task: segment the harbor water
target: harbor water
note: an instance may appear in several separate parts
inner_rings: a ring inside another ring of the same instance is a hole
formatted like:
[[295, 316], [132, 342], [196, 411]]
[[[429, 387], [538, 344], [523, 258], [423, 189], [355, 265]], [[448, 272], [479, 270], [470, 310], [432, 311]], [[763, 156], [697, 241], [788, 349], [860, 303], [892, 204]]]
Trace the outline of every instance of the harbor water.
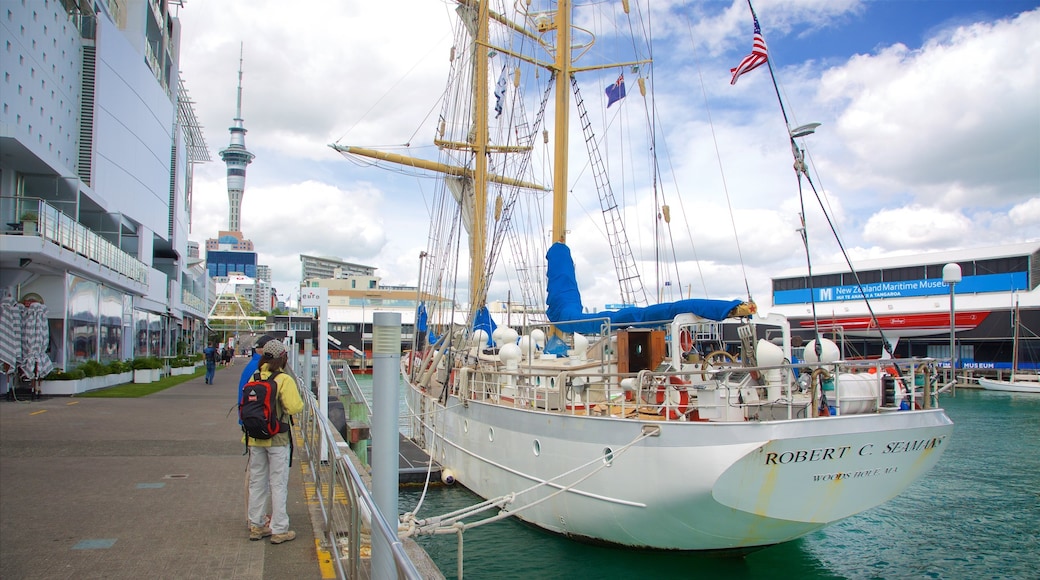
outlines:
[[[792, 542], [763, 549], [742, 557], [640, 551], [584, 544], [545, 532], [511, 519], [467, 530], [463, 536], [463, 575], [468, 579], [531, 578], [728, 578], [864, 579], [869, 578], [1039, 578], [1040, 570], [1040, 396], [960, 388], [955, 396], [943, 395], [940, 401], [955, 424], [954, 436], [938, 466], [901, 495], [883, 505]], [[418, 517], [431, 517], [470, 505], [480, 500], [463, 486], [430, 486]], [[417, 537], [447, 578], [457, 578], [459, 543], [456, 535]], [[400, 510], [413, 510], [424, 490], [416, 487], [401, 489]], [[358, 378], [370, 390], [371, 377]]]

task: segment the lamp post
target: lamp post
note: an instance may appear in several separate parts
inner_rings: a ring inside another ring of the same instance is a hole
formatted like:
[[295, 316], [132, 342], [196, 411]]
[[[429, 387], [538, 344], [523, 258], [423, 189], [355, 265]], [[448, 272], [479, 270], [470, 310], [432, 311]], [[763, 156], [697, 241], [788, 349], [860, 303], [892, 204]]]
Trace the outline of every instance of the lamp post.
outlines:
[[942, 269], [943, 282], [949, 286], [950, 290], [950, 326], [951, 376], [955, 389], [956, 383], [956, 366], [957, 360], [955, 338], [955, 309], [954, 292], [955, 284], [962, 280], [962, 274], [961, 267], [956, 263], [947, 263]]

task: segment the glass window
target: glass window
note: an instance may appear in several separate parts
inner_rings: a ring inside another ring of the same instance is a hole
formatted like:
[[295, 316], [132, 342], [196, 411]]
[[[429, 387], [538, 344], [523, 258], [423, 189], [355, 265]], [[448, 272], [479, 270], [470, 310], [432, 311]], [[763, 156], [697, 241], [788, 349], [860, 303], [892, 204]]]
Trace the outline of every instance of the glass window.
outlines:
[[794, 278], [787, 278], [774, 280], [774, 291], [795, 290], [807, 288], [806, 277], [796, 277]]
[[135, 309], [133, 317], [134, 319], [134, 358], [140, 358], [148, 356], [148, 313], [144, 311]]
[[163, 328], [163, 317], [156, 313], [148, 313], [148, 352], [149, 356], [161, 356], [164, 352], [164, 346], [163, 341], [164, 337]]
[[108, 287], [102, 286], [100, 290], [99, 359], [102, 363], [122, 359], [123, 295], [116, 290]]
[[925, 266], [914, 266], [912, 267], [893, 268], [884, 270], [882, 275], [884, 281], [900, 281], [919, 280], [925, 278]]
[[989, 274], [999, 274], [1028, 271], [1028, 259], [1024, 256], [1016, 256], [1010, 257], [986, 260], [980, 260], [975, 262], [976, 270], [976, 275]]
[[97, 359], [98, 345], [99, 283], [75, 276], [67, 276], [68, 287], [67, 318], [68, 322], [67, 333], [67, 343], [69, 347], [67, 354], [68, 366], [73, 366], [77, 363]]
[[842, 274], [830, 274], [828, 275], [821, 275], [813, 276], [813, 287], [817, 288], [842, 285]]
[[[859, 283], [863, 284], [867, 284], [880, 282], [882, 278], [880, 270], [857, 271]], [[856, 285], [857, 281], [857, 276], [852, 273], [847, 273], [843, 275], [843, 280], [845, 285]]]

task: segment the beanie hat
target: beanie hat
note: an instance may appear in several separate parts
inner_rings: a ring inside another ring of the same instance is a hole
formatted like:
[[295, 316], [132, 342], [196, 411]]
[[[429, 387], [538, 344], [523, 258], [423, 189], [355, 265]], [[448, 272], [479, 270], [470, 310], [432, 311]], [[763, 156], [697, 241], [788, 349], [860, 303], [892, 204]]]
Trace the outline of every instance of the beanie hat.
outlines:
[[263, 354], [271, 358], [277, 358], [286, 353], [287, 350], [284, 344], [280, 341], [276, 339], [271, 339], [263, 346]]

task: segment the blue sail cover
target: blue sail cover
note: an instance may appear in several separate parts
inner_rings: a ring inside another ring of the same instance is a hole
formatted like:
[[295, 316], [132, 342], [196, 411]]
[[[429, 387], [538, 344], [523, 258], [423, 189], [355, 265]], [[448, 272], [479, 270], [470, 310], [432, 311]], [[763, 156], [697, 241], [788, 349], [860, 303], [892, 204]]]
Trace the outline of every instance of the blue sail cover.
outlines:
[[416, 316], [416, 331], [421, 333], [427, 331], [428, 319], [428, 314], [424, 302], [418, 305]]
[[476, 312], [473, 330], [485, 330], [487, 337], [487, 346], [493, 346], [492, 335], [498, 326], [491, 317], [487, 307], [483, 306]]
[[561, 331], [573, 333], [598, 334], [607, 319], [614, 326], [636, 326], [672, 320], [677, 314], [690, 313], [711, 320], [723, 320], [736, 307], [741, 304], [742, 300], [727, 300], [689, 299], [643, 307], [632, 307], [619, 310], [594, 313], [584, 313], [580, 293], [577, 285], [574, 264], [569, 247], [557, 241], [547, 252], [547, 316]]

